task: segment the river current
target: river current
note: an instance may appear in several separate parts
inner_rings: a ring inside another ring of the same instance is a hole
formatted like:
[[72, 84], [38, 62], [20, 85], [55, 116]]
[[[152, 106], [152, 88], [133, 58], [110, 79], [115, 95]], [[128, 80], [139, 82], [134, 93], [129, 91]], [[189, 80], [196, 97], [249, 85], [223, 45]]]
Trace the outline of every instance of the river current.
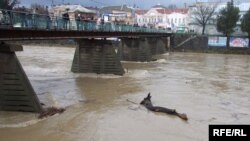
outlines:
[[[197, 53], [169, 53], [156, 56], [159, 61], [146, 63], [126, 62], [121, 62], [126, 71], [125, 76], [88, 74], [77, 74], [70, 71], [75, 48], [59, 47], [24, 46], [24, 52], [17, 52], [17, 55], [40, 100], [47, 107], [51, 106], [67, 108], [65, 112], [59, 115], [55, 115], [41, 120], [37, 119], [38, 114], [17, 112], [8, 112], [0, 111], [0, 133], [1, 141], [68, 141], [134, 141], [138, 140], [149, 141], [164, 141], [168, 140], [181, 141], [208, 141], [208, 125], [213, 124], [250, 124], [250, 56], [242, 55], [205, 54]], [[177, 117], [159, 113], [153, 113], [141, 106], [132, 102], [138, 103], [146, 96], [148, 92], [151, 92], [153, 105], [161, 106], [176, 109], [178, 112], [187, 114], [189, 120], [186, 122]]]

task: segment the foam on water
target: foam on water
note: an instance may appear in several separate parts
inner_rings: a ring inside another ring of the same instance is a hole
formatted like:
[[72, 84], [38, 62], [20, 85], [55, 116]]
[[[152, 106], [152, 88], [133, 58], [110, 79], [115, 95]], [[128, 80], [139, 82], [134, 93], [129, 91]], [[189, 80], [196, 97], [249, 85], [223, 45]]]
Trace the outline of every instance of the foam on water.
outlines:
[[74, 74], [74, 76], [78, 78], [78, 77], [83, 78], [98, 78], [109, 79], [116, 78], [120, 78], [123, 76], [111, 74], [103, 74], [89, 73], [82, 73], [80, 74]]
[[144, 61], [146, 62], [133, 61], [122, 61], [120, 62], [125, 63], [138, 64], [144, 64], [151, 63], [153, 62], [148, 62]]
[[166, 63], [168, 61], [165, 59], [159, 59], [156, 61], [154, 62], [161, 63]]
[[34, 119], [32, 120], [23, 122], [12, 124], [0, 124], [0, 128], [18, 128], [25, 127], [36, 124], [41, 121], [46, 120], [44, 119]]
[[131, 70], [133, 71], [129, 71], [127, 74], [128, 77], [130, 77], [138, 79], [147, 78], [151, 76], [151, 74], [146, 70]]

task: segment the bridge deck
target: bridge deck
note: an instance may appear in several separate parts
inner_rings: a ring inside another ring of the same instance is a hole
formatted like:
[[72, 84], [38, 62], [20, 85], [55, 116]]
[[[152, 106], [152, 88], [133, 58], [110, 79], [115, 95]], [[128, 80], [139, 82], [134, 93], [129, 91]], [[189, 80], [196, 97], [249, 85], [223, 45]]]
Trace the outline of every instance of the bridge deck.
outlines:
[[90, 20], [77, 20], [74, 18], [65, 20], [65, 17], [57, 17], [49, 15], [33, 14], [25, 12], [4, 10], [5, 9], [0, 9], [0, 40], [22, 40], [45, 39], [52, 39], [75, 38], [94, 38], [117, 37], [127, 37], [150, 36], [168, 36], [171, 34], [170, 31], [162, 29], [148, 28], [130, 25], [126, 24], [104, 23], [105, 22], [99, 23], [98, 21]]
[[160, 33], [140, 32], [129, 32], [109, 31], [111, 32], [105, 31], [87, 31], [67, 30], [55, 30], [35, 29], [30, 29], [12, 28], [0, 28], [0, 40], [4, 41], [9, 40], [32, 40], [36, 39], [40, 40], [49, 39], [68, 39], [87, 38], [100, 38], [119, 37], [146, 37], [165, 36], [169, 36], [172, 34], [170, 33]]

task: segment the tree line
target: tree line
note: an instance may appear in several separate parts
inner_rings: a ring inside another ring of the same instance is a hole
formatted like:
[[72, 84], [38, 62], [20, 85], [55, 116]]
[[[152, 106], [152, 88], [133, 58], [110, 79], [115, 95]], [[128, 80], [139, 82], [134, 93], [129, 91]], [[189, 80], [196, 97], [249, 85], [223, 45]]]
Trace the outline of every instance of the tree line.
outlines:
[[[47, 14], [48, 12], [48, 7], [43, 5], [37, 4], [31, 4], [30, 9], [27, 8], [23, 6], [21, 7], [16, 7], [19, 3], [20, 5], [20, 0], [0, 0], [0, 9], [7, 10], [13, 10], [23, 12], [28, 12], [32, 9], [36, 11], [36, 14]], [[4, 10], [3, 12], [5, 13]]]
[[[240, 17], [239, 12], [240, 12], [239, 8], [234, 6], [234, 1], [232, 0], [229, 2], [228, 2], [226, 7], [220, 10], [216, 19], [212, 18], [215, 14], [217, 6], [217, 4], [212, 4], [214, 5], [208, 4], [210, 5], [205, 5], [201, 3], [197, 5], [195, 9], [192, 13], [192, 19], [193, 17], [195, 23], [202, 27], [202, 34], [205, 34], [205, 29], [208, 22], [212, 20], [216, 20], [217, 21], [216, 26], [218, 31], [223, 33], [224, 35], [229, 36], [234, 32], [234, 28], [235, 28]], [[243, 17], [241, 21], [241, 30], [244, 32], [248, 33], [249, 37], [250, 35], [250, 8]]]

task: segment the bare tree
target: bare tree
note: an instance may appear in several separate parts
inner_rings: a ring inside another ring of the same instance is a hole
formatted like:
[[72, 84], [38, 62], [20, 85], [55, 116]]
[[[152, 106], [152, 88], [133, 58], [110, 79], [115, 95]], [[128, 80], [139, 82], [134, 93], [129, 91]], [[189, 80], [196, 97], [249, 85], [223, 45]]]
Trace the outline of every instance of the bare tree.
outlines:
[[11, 12], [6, 10], [13, 10], [14, 7], [18, 4], [19, 4], [19, 0], [0, 0], [0, 10], [6, 19], [5, 20], [5, 21], [9, 21], [9, 23], [12, 23]]
[[15, 6], [20, 3], [19, 2], [18, 0], [0, 0], [0, 9], [3, 9], [12, 10], [14, 7]]
[[192, 18], [194, 23], [202, 27], [202, 35], [204, 35], [205, 29], [208, 22], [208, 21], [212, 19], [212, 17], [214, 14], [217, 7], [217, 3], [197, 3], [195, 7], [192, 9], [191, 14], [191, 18]]

